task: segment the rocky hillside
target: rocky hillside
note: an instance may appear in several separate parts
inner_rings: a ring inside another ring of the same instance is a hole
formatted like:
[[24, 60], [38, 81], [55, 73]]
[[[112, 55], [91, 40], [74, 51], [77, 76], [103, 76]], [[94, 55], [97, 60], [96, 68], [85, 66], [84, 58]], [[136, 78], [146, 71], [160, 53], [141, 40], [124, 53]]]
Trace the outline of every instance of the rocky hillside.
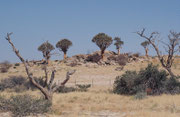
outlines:
[[105, 54], [105, 60], [101, 61], [100, 51], [97, 51], [91, 54], [81, 54], [70, 57], [72, 58], [68, 58], [65, 60], [60, 61], [63, 62], [67, 65], [70, 66], [74, 67], [72, 66], [83, 65], [87, 66], [90, 65], [100, 65], [104, 66], [109, 65], [119, 65], [123, 66], [127, 64], [125, 63], [129, 63], [133, 61], [138, 61], [146, 59], [145, 57], [140, 57], [139, 54], [132, 54], [126, 53], [118, 55], [114, 52], [110, 51], [106, 51]]

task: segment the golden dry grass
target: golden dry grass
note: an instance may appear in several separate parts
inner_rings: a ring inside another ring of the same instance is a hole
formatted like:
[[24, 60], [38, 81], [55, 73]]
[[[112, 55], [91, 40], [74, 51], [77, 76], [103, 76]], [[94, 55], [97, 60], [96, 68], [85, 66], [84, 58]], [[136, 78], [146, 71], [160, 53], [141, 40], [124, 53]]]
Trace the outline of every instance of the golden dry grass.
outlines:
[[[139, 61], [130, 63], [127, 64], [122, 71], [116, 71], [115, 68], [119, 66], [98, 66], [94, 68], [94, 67], [79, 66], [73, 67], [66, 66], [66, 65], [62, 63], [52, 62], [52, 64], [51, 68], [54, 67], [57, 69], [56, 76], [56, 81], [60, 81], [60, 82], [65, 78], [66, 72], [67, 70], [71, 69], [75, 69], [77, 70], [70, 80], [67, 85], [75, 85], [75, 81], [78, 84], [92, 84], [92, 80], [95, 86], [104, 86], [109, 87], [113, 84], [115, 77], [122, 74], [126, 71], [129, 70], [133, 70], [138, 71], [143, 68], [144, 68], [149, 64], [147, 63], [152, 63], [155, 65], [159, 65], [159, 69], [163, 69], [160, 64], [158, 59], [156, 58], [152, 59], [143, 61]], [[2, 73], [0, 74], [0, 78], [6, 78], [10, 76], [27, 76], [24, 68], [22, 64], [21, 65], [16, 67], [16, 69], [15, 70], [12, 66], [8, 73]], [[180, 75], [180, 60], [176, 58], [172, 67], [172, 71], [177, 75]], [[45, 75], [43, 74], [45, 73], [41, 70], [41, 66], [33, 66], [32, 69], [33, 74], [37, 77]]]
[[176, 117], [180, 116], [180, 99], [179, 101], [180, 96], [178, 95], [170, 96], [172, 95], [166, 95], [151, 97], [151, 96], [145, 99], [141, 100], [136, 100], [131, 96], [125, 96], [99, 92], [100, 93], [88, 92], [84, 93], [78, 92], [74, 93], [62, 94], [56, 94], [54, 97], [54, 108], [57, 109], [56, 112], [63, 113], [63, 111], [68, 112], [72, 115], [74, 115], [78, 116], [77, 114], [81, 115], [81, 114], [85, 113], [89, 113], [108, 112], [104, 114], [117, 113], [119, 116], [124, 115], [124, 117], [172, 117]]
[[[146, 67], [148, 63], [153, 62], [153, 64], [159, 64], [157, 58], [148, 61], [143, 61], [133, 62], [126, 65], [122, 71], [115, 71], [116, 66], [98, 66], [97, 68], [81, 66], [74, 67], [70, 67], [63, 64], [58, 64], [54, 62], [51, 64], [55, 67], [58, 68], [56, 76], [56, 80], [62, 81], [65, 77], [65, 72], [69, 69], [76, 69], [77, 71], [72, 77], [67, 85], [75, 85], [75, 80], [77, 84], [87, 83], [85, 84], [91, 84], [93, 78], [94, 86], [90, 88], [88, 92], [75, 92], [63, 94], [54, 94], [53, 103], [53, 112], [47, 116], [54, 117], [100, 117], [100, 115], [110, 117], [180, 117], [180, 95], [172, 95], [150, 96], [142, 100], [136, 100], [131, 96], [125, 96], [113, 94], [108, 91], [112, 88], [113, 82], [116, 76], [123, 74], [127, 70], [133, 70], [138, 71], [142, 68]], [[10, 76], [16, 76], [20, 75], [22, 76], [26, 76], [26, 74], [22, 64], [15, 69], [11, 68], [8, 73], [0, 73], [0, 78], [6, 78]], [[172, 70], [176, 75], [180, 75], [180, 60], [176, 59], [173, 65]], [[41, 76], [43, 73], [40, 66], [33, 66], [33, 72], [35, 76]], [[41, 93], [37, 91], [26, 91], [25, 94], [30, 94], [36, 96], [41, 96]], [[18, 94], [14, 92], [1, 92], [1, 95], [9, 96]], [[164, 69], [161, 66], [160, 69]]]
[[[54, 94], [52, 112], [47, 115], [50, 117], [100, 117], [104, 115], [105, 116], [109, 115], [109, 117], [179, 117], [180, 115], [180, 95], [170, 95], [152, 96], [148, 96], [147, 98], [140, 100], [134, 99], [134, 96], [128, 96], [118, 95], [107, 92], [90, 90], [91, 91], [85, 92], [76, 92], [61, 94]], [[36, 96], [40, 96], [41, 94], [40, 92], [36, 91], [28, 91], [20, 94], [30, 94]], [[7, 92], [2, 92], [1, 95], [9, 96], [12, 95], [17, 95], [17, 93]]]
[[[89, 91], [87, 92], [76, 92], [61, 94], [54, 94], [53, 103], [53, 111], [47, 116], [52, 117], [95, 117], [106, 116], [108, 115], [114, 117], [179, 117], [180, 115], [180, 95], [169, 95], [153, 96], [149, 96], [146, 98], [141, 100], [137, 100], [132, 96], [126, 96], [113, 94], [106, 92], [98, 91], [100, 92]], [[21, 94], [30, 94], [35, 96], [39, 96], [40, 92], [36, 91], [32, 92], [31, 91], [27, 91], [27, 92]], [[10, 96], [11, 95], [18, 95], [15, 93], [2, 92], [2, 95]]]

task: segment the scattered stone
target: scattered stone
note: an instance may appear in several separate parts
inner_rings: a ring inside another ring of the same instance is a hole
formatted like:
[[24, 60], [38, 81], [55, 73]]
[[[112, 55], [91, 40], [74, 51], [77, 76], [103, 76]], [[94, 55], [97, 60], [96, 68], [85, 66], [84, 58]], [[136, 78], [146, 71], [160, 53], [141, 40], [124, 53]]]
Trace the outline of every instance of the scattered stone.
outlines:
[[12, 116], [11, 112], [2, 112], [1, 114], [0, 112], [0, 117], [12, 117]]
[[91, 63], [89, 62], [85, 64], [86, 67], [91, 68], [97, 68], [98, 66], [99, 65], [95, 63]]
[[114, 70], [119, 71], [121, 71], [125, 68], [122, 66], [118, 67]]
[[[115, 65], [113, 66], [120, 65], [126, 65], [126, 63], [130, 63], [134, 61], [136, 62], [139, 61], [143, 61], [147, 58], [140, 57], [136, 57], [135, 55], [127, 53], [125, 53], [118, 55], [115, 52], [111, 51], [106, 51], [104, 54], [104, 59], [102, 62], [101, 57], [101, 53], [100, 51], [96, 51], [91, 54], [81, 54], [73, 56], [64, 60], [56, 60], [51, 64], [58, 64], [63, 63], [67, 65], [67, 66], [71, 66], [73, 67], [78, 66], [82, 66], [91, 67], [104, 66]], [[44, 60], [41, 60], [37, 61], [33, 60], [28, 62], [30, 66], [37, 65], [39, 65], [38, 66], [43, 64]], [[94, 65], [90, 64], [92, 63], [96, 65]]]

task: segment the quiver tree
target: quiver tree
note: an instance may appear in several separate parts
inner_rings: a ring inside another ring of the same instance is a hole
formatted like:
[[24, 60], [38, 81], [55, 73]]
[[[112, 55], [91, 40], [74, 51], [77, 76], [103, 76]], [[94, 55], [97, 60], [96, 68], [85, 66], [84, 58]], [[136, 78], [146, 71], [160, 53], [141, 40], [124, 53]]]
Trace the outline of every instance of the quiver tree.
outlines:
[[145, 50], [145, 54], [147, 58], [148, 56], [148, 50], [149, 52], [148, 45], [150, 44], [149, 41], [145, 41], [141, 43], [141, 47], [142, 45]]
[[11, 40], [10, 35], [13, 33], [7, 33], [7, 35], [6, 39], [12, 47], [14, 52], [16, 55], [24, 65], [28, 78], [33, 85], [38, 89], [40, 90], [43, 95], [44, 95], [45, 99], [50, 100], [48, 101], [52, 102], [53, 94], [59, 87], [65, 86], [65, 84], [69, 81], [71, 74], [72, 76], [75, 72], [75, 70], [71, 70], [67, 72], [66, 77], [66, 78], [63, 82], [58, 84], [54, 83], [55, 75], [56, 71], [54, 68], [51, 72], [50, 77], [49, 76], [49, 71], [47, 67], [47, 64], [44, 65], [43, 69], [45, 74], [44, 76], [43, 83], [41, 84], [45, 84], [43, 86], [35, 80], [35, 77], [34, 77], [32, 72], [31, 71], [29, 64], [28, 66], [28, 61], [24, 61], [26, 60], [21, 56], [19, 52], [15, 47]]
[[120, 55], [120, 49], [123, 47], [121, 46], [125, 43], [120, 39], [122, 38], [116, 37], [114, 39], [115, 43], [113, 44], [115, 45], [118, 52], [118, 55]]
[[[142, 31], [138, 32], [136, 32], [137, 34], [148, 41], [152, 46], [155, 50], [159, 60], [163, 68], [164, 67], [166, 69], [172, 78], [176, 77], [172, 71], [171, 68], [174, 61], [174, 54], [179, 51], [180, 47], [179, 49], [180, 33], [175, 32], [171, 31], [170, 30], [170, 34], [168, 36], [168, 43], [166, 43], [162, 41], [158, 40], [159, 36], [159, 33], [157, 32], [153, 32], [149, 35], [151, 36], [147, 36], [144, 34], [145, 30], [144, 28]], [[162, 55], [162, 53], [159, 49], [158, 42], [162, 42], [165, 46], [164, 45], [165, 51], [166, 53], [167, 51], [167, 55], [166, 56]]]
[[63, 51], [64, 55], [64, 59], [68, 58], [67, 57], [67, 52], [70, 46], [72, 46], [72, 42], [70, 40], [66, 39], [61, 39], [63, 40], [58, 41], [56, 45], [56, 48], [59, 48], [60, 51]]
[[44, 59], [45, 57], [45, 61], [48, 65], [49, 61], [49, 60], [51, 56], [51, 51], [55, 49], [54, 46], [47, 41], [45, 42], [38, 47], [38, 51], [41, 51], [43, 54]]
[[104, 59], [104, 53], [106, 49], [107, 48], [111, 45], [113, 40], [112, 41], [112, 37], [109, 36], [104, 33], [100, 33], [96, 35], [95, 35], [92, 40], [92, 42], [93, 42], [100, 48], [101, 52], [101, 57], [103, 61]]

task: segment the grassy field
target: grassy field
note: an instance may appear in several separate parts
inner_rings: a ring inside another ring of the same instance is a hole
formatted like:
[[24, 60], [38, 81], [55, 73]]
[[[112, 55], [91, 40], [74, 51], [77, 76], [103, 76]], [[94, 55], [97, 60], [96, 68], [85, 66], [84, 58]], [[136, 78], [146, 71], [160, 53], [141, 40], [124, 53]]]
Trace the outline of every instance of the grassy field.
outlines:
[[[53, 100], [53, 112], [50, 113], [45, 116], [52, 117], [179, 117], [180, 115], [180, 95], [173, 95], [149, 96], [146, 98], [142, 100], [138, 100], [133, 97], [135, 96], [125, 96], [112, 94], [106, 91], [99, 90], [99, 91], [90, 89], [92, 90], [85, 92], [75, 92], [63, 94], [55, 94]], [[40, 95], [41, 95], [41, 93], [36, 91], [32, 92], [33, 91], [29, 91], [22, 93], [25, 94], [30, 94], [35, 96]], [[2, 92], [1, 96], [2, 95], [7, 95], [5, 96], [13, 95], [17, 95], [16, 93]]]
[[[180, 117], [180, 95], [170, 95], [152, 96], [148, 96], [147, 98], [140, 100], [135, 99], [134, 96], [126, 96], [113, 94], [112, 91], [113, 83], [116, 76], [123, 74], [127, 70], [134, 70], [138, 71], [142, 68], [145, 68], [150, 61], [154, 64], [159, 64], [157, 59], [153, 59], [149, 61], [143, 61], [133, 62], [126, 65], [122, 71], [115, 71], [116, 66], [103, 66], [89, 67], [83, 66], [71, 67], [55, 62], [51, 62], [51, 67], [57, 67], [56, 82], [61, 81], [65, 78], [65, 74], [68, 69], [76, 69], [77, 71], [72, 77], [66, 86], [75, 86], [75, 84], [90, 84], [93, 86], [86, 92], [74, 92], [62, 94], [54, 94], [53, 103], [53, 107], [52, 105], [53, 111], [45, 116], [52, 117]], [[10, 76], [26, 76], [26, 73], [22, 64], [14, 69], [12, 66], [8, 73], [1, 73], [0, 76], [1, 79], [6, 78]], [[177, 58], [173, 67], [173, 71], [176, 75], [180, 75], [180, 62]], [[41, 76], [43, 73], [40, 66], [34, 66], [32, 70], [35, 76]], [[19, 94], [30, 94], [36, 96], [41, 96], [41, 93], [37, 91], [27, 91]], [[12, 95], [16, 95], [19, 93], [5, 91], [0, 93], [3, 95], [8, 96]], [[159, 68], [162, 69], [161, 65]]]

